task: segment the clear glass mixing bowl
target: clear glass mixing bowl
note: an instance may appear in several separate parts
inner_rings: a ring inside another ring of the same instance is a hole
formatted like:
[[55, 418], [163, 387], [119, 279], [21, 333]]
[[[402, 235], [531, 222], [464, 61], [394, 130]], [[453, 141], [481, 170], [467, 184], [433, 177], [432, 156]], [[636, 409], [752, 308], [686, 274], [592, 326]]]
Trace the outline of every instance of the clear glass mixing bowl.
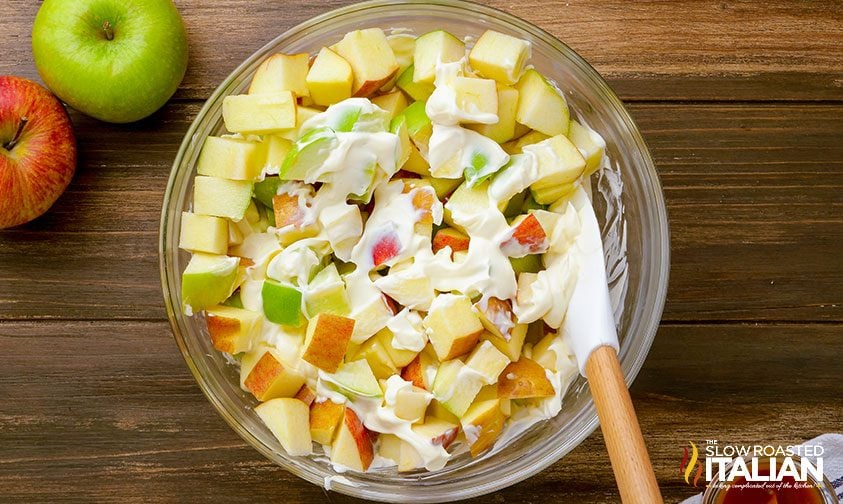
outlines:
[[202, 316], [185, 316], [180, 309], [180, 274], [190, 257], [178, 248], [181, 211], [189, 209], [196, 160], [205, 137], [223, 132], [221, 109], [224, 96], [243, 93], [259, 63], [272, 52], [314, 52], [335, 42], [349, 31], [368, 27], [407, 28], [418, 34], [435, 29], [445, 29], [459, 36], [478, 36], [488, 28], [529, 40], [533, 46], [532, 65], [560, 85], [574, 114], [600, 133], [607, 140], [609, 164], [592, 180], [596, 213], [602, 224], [606, 258], [621, 345], [620, 360], [627, 383], [631, 383], [643, 364], [656, 332], [665, 301], [669, 266], [669, 242], [667, 218], [661, 187], [648, 150], [629, 114], [603, 79], [575, 52], [543, 30], [505, 12], [463, 1], [406, 1], [376, 0], [334, 10], [290, 29], [253, 54], [220, 85], [201, 110], [186, 135], [173, 166], [164, 201], [160, 234], [160, 272], [165, 301], [175, 338], [196, 381], [220, 414], [243, 439], [272, 461], [305, 480], [351, 496], [384, 501], [419, 502], [443, 502], [487, 494], [525, 479], [560, 459], [593, 432], [598, 423], [588, 386], [581, 377], [569, 388], [560, 414], [551, 420], [537, 424], [506, 447], [476, 460], [464, 455], [452, 460], [442, 471], [402, 474], [386, 469], [364, 474], [346, 473], [339, 480], [325, 457], [289, 457], [252, 410], [255, 400], [239, 388], [237, 369], [211, 346]]

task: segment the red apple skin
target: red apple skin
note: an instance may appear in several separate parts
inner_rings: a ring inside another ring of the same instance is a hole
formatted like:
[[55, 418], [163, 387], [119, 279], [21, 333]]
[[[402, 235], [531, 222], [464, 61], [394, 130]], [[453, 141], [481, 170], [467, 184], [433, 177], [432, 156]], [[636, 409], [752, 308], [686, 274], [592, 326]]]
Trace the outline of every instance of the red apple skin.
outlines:
[[[33, 81], [13, 76], [0, 76], [0, 196], [0, 228], [6, 228], [26, 223], [45, 213], [65, 190], [69, 184], [75, 171], [77, 157], [76, 144], [71, 121], [62, 103], [46, 89]], [[26, 122], [11, 150], [5, 148], [13, 141], [24, 118]]]

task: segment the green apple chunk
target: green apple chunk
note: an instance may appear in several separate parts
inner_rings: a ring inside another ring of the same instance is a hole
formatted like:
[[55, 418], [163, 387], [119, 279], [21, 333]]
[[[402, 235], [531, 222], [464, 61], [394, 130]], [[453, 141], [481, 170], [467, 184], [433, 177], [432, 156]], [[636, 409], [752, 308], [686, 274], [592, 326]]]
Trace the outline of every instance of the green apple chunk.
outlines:
[[291, 91], [280, 91], [280, 92], [261, 94], [235, 95], [225, 97], [223, 103], [223, 116], [226, 127], [229, 131], [236, 133], [261, 135], [282, 131], [296, 126], [296, 100]]
[[514, 272], [518, 274], [526, 272], [531, 273], [537, 273], [543, 269], [540, 255], [536, 254], [530, 254], [532, 255], [527, 255], [517, 258], [511, 257], [509, 258]]
[[413, 80], [418, 83], [434, 83], [436, 64], [456, 62], [465, 57], [465, 44], [455, 36], [443, 30], [436, 30], [417, 37], [414, 54], [414, 67]]
[[320, 313], [329, 313], [346, 317], [350, 312], [350, 304], [345, 284], [339, 274], [335, 264], [331, 263], [319, 272], [308, 285], [305, 298], [305, 303], [308, 317], [312, 319]]
[[277, 189], [283, 182], [281, 178], [277, 176], [267, 176], [264, 180], [259, 182], [254, 185], [254, 195], [257, 200], [267, 208], [273, 208], [273, 197], [277, 195]]
[[336, 146], [338, 142], [336, 135], [332, 129], [327, 127], [322, 127], [311, 130], [294, 143], [291, 149], [285, 158], [279, 173], [280, 177], [285, 180], [303, 180], [311, 182], [316, 180], [309, 180], [308, 175], [315, 169], [322, 165]]
[[572, 119], [569, 126], [568, 137], [571, 141], [579, 150], [586, 162], [585, 174], [587, 177], [599, 169], [606, 146], [605, 140], [595, 131], [582, 125], [577, 121]]
[[162, 0], [113, 1], [45, 0], [38, 11], [32, 30], [32, 48], [36, 68], [45, 83], [62, 100], [81, 112], [104, 121], [118, 123], [134, 122], [148, 116], [160, 108], [176, 92], [187, 67], [188, 53], [187, 36], [179, 13], [173, 2]]
[[228, 298], [234, 290], [238, 274], [239, 258], [201, 253], [197, 253], [192, 256], [182, 276], [181, 293], [182, 303], [187, 313], [195, 312], [220, 303]]
[[433, 385], [433, 394], [446, 410], [458, 417], [463, 416], [483, 386], [482, 374], [466, 366], [463, 362], [457, 359], [453, 359], [442, 363], [437, 371]]
[[197, 174], [235, 180], [242, 180], [251, 181], [259, 177], [263, 167], [265, 152], [262, 144], [237, 138], [227, 137], [217, 137], [211, 136], [206, 138], [197, 163]]
[[432, 133], [432, 124], [430, 119], [425, 112], [425, 102], [421, 101], [416, 101], [403, 110], [400, 115], [404, 117], [406, 124], [409, 136], [417, 146], [424, 146], [426, 149]]
[[194, 192], [193, 209], [195, 214], [230, 218], [236, 221], [242, 219], [251, 201], [253, 186], [252, 182], [231, 180], [216, 177], [198, 176], [194, 178]]
[[569, 111], [565, 99], [561, 94], [547, 79], [534, 69], [528, 69], [515, 86], [519, 93], [519, 97], [516, 118], [518, 122], [547, 135], [552, 136], [562, 134], [567, 134], [569, 123]]
[[338, 386], [341, 393], [348, 396], [382, 397], [383, 392], [367, 360], [361, 359], [341, 364], [338, 370], [334, 373], [327, 375], [327, 380]]
[[403, 91], [414, 100], [421, 101], [427, 100], [433, 92], [436, 87], [430, 82], [418, 82], [414, 81], [414, 65], [410, 65], [400, 74], [396, 83], [397, 87]]
[[302, 310], [302, 294], [297, 288], [291, 285], [268, 279], [265, 280], [261, 291], [264, 314], [269, 321], [283, 325], [298, 327], [303, 323]]

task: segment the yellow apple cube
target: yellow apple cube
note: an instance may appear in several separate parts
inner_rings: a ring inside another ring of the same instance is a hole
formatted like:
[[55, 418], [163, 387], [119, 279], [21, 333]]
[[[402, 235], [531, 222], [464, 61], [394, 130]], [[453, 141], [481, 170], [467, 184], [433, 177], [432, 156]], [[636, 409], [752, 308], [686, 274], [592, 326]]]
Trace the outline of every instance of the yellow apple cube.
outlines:
[[237, 138], [208, 136], [205, 141], [197, 162], [197, 174], [218, 177], [228, 179], [253, 181], [260, 176], [263, 166], [265, 153], [264, 148], [260, 143]]
[[319, 368], [329, 373], [335, 373], [346, 354], [353, 329], [356, 322], [352, 319], [324, 312], [317, 315], [308, 324], [302, 359]]
[[276, 398], [265, 402], [255, 407], [255, 411], [277, 439], [288, 454], [292, 456], [300, 456], [309, 455], [312, 450], [312, 444], [309, 425], [309, 410], [307, 405], [298, 399], [290, 398]]
[[476, 346], [466, 361], [466, 365], [481, 375], [486, 384], [496, 383], [500, 374], [506, 366], [510, 363], [510, 359], [487, 340], [482, 342]]
[[550, 136], [567, 134], [569, 125], [569, 112], [566, 100], [562, 95], [547, 79], [534, 69], [528, 69], [515, 86], [519, 93], [518, 107], [516, 117], [518, 122]]
[[393, 344], [394, 338], [393, 332], [389, 328], [384, 328], [375, 335], [389, 355], [392, 362], [396, 367], [401, 368], [406, 366], [415, 359], [419, 352], [415, 352], [410, 350], [395, 348]]
[[569, 126], [568, 137], [572, 143], [576, 146], [586, 161], [586, 165], [584, 175], [587, 177], [599, 169], [606, 146], [605, 140], [595, 131], [582, 125], [577, 121], [572, 119]]
[[456, 103], [458, 108], [466, 113], [475, 114], [487, 114], [498, 115], [498, 95], [495, 81], [488, 79], [483, 79], [468, 77], [456, 77], [453, 84], [453, 88], [456, 95]]
[[364, 472], [368, 469], [374, 458], [374, 447], [369, 432], [354, 411], [350, 408], [345, 408], [344, 417], [339, 426], [338, 432], [331, 446], [331, 462], [353, 470]]
[[278, 53], [266, 59], [258, 68], [252, 80], [248, 93], [255, 94], [273, 93], [283, 91], [289, 91], [300, 97], [308, 96], [309, 92], [306, 80], [309, 64], [309, 54], [305, 53], [290, 55]]
[[397, 116], [400, 112], [408, 106], [408, 102], [406, 96], [399, 90], [397, 90], [386, 94], [378, 96], [371, 99], [372, 103], [376, 105], [380, 108], [388, 112], [390, 120]]
[[223, 102], [223, 118], [227, 129], [232, 132], [244, 134], [255, 134], [260, 135], [280, 132], [296, 126], [296, 119], [297, 107], [294, 95], [289, 91], [278, 91], [280, 92], [269, 93], [227, 96]]
[[293, 397], [304, 383], [305, 379], [297, 370], [282, 361], [282, 357], [275, 349], [267, 348], [251, 369], [243, 384], [258, 400], [263, 401], [280, 397]]
[[219, 305], [206, 309], [206, 320], [210, 339], [217, 350], [231, 354], [236, 354], [250, 350], [254, 339], [260, 332], [262, 325], [262, 318], [259, 313], [240, 308]]
[[483, 331], [483, 327], [477, 315], [473, 310], [470, 298], [464, 295], [440, 294], [434, 300], [427, 315], [424, 320], [424, 325], [428, 332], [430, 340], [438, 358], [442, 361], [448, 360], [466, 353], [473, 349]]
[[489, 78], [506, 85], [511, 85], [518, 81], [531, 54], [531, 47], [528, 41], [490, 30], [486, 30], [477, 41], [469, 54], [469, 62], [473, 70], [484, 77]]
[[194, 180], [194, 193], [193, 210], [195, 214], [229, 218], [235, 221], [241, 220], [250, 204], [253, 186], [252, 182], [244, 181], [238, 181], [206, 176], [197, 176]]
[[413, 62], [414, 68], [413, 81], [423, 83], [433, 83], [435, 78], [435, 71], [437, 64], [456, 62], [465, 57], [465, 44], [453, 35], [443, 30], [437, 30], [422, 35], [416, 39]]
[[402, 419], [415, 423], [424, 419], [426, 410], [432, 397], [429, 392], [417, 387], [413, 386], [412, 387], [402, 388], [396, 393], [394, 409], [396, 416]]
[[526, 324], [517, 324], [511, 331], [508, 340], [494, 335], [494, 334], [487, 332], [482, 335], [480, 339], [488, 341], [494, 345], [499, 351], [505, 355], [512, 361], [516, 361], [520, 357], [529, 326]]
[[466, 370], [466, 365], [458, 359], [442, 362], [437, 372], [433, 387], [434, 397], [441, 403], [443, 407], [457, 417], [461, 417], [465, 413], [484, 384], [483, 378], [478, 372], [471, 369]]
[[193, 252], [201, 252], [212, 254], [225, 255], [228, 249], [229, 235], [229, 223], [227, 219], [211, 216], [183, 212], [182, 215], [179, 248]]
[[[585, 160], [575, 145], [563, 135], [557, 135], [535, 144], [524, 147], [524, 152], [531, 152], [536, 157], [538, 175], [537, 180], [530, 187], [535, 190], [572, 183], [582, 175], [586, 165]], [[552, 201], [537, 201], [542, 204], [552, 203]]]
[[352, 68], [347, 61], [328, 48], [322, 48], [311, 66], [306, 79], [311, 98], [315, 104], [325, 106], [337, 103], [350, 97], [353, 80]]
[[499, 143], [503, 143], [507, 142], [515, 137], [516, 121], [516, 114], [518, 102], [518, 91], [514, 88], [503, 86], [497, 86], [497, 108], [498, 122], [494, 124], [475, 124], [468, 127]]
[[353, 79], [352, 92], [353, 96], [367, 97], [373, 94], [397, 73], [399, 66], [394, 53], [383, 31], [379, 28], [371, 28], [362, 30], [356, 30], [348, 33], [332, 48], [349, 63], [353, 71]]
[[329, 400], [321, 402], [314, 402], [310, 408], [310, 434], [314, 441], [324, 445], [330, 445], [336, 432], [340, 422], [344, 418], [345, 412], [345, 405], [335, 403]]
[[477, 401], [471, 405], [461, 420], [462, 427], [469, 445], [471, 456], [476, 457], [491, 447], [503, 430], [505, 419], [501, 409], [499, 399], [492, 399], [483, 401]]
[[379, 379], [385, 379], [397, 373], [397, 368], [390, 358], [389, 354], [383, 344], [378, 338], [372, 337], [362, 345], [355, 355], [354, 359], [365, 359], [368, 363], [375, 377]]

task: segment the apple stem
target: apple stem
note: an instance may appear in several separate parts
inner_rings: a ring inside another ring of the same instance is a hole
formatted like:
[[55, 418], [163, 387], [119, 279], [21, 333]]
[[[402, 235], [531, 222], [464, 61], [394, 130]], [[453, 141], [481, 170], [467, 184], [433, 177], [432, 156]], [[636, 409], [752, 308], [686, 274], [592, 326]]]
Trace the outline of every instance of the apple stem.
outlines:
[[19, 140], [24, 128], [28, 121], [27, 117], [23, 117], [20, 122], [17, 130], [15, 135], [13, 139], [4, 145], [4, 148], [9, 151], [13, 149]]
[[113, 40], [114, 36], [114, 32], [112, 26], [111, 27], [109, 20], [108, 22], [107, 20], [103, 22], [102, 28], [105, 35], [106, 39], [110, 41]]

